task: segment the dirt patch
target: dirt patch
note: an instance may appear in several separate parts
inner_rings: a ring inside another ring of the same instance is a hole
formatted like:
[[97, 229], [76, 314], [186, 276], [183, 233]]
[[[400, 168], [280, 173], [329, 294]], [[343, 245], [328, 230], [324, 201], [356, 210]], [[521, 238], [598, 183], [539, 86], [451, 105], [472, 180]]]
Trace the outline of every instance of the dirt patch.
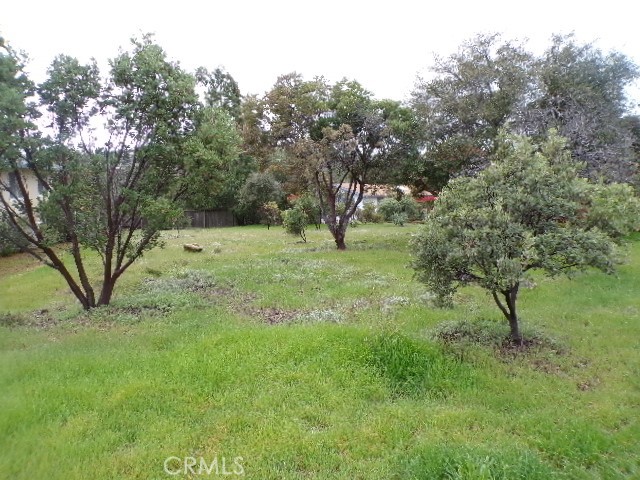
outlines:
[[49, 310], [44, 309], [28, 313], [24, 313], [16, 314], [8, 313], [0, 315], [0, 325], [11, 328], [15, 328], [24, 327], [38, 329], [46, 329], [57, 325], [61, 322], [50, 314]]
[[592, 390], [598, 386], [601, 382], [600, 378], [595, 377], [597, 378], [593, 378], [578, 382], [577, 387], [579, 390], [584, 392]]
[[566, 374], [565, 369], [561, 366], [548, 359], [535, 358], [530, 362], [534, 370], [542, 372], [547, 374], [560, 376]]
[[501, 356], [508, 357], [515, 357], [523, 354], [545, 352], [557, 355], [563, 355], [567, 354], [566, 348], [559, 345], [556, 340], [546, 337], [541, 334], [534, 334], [527, 337], [524, 337], [521, 343], [516, 343], [510, 338], [505, 338], [499, 348], [497, 349]]
[[[534, 370], [547, 374], [557, 376], [569, 376], [572, 371], [570, 353], [569, 348], [558, 340], [540, 331], [527, 331], [523, 333], [523, 339], [521, 343], [516, 343], [510, 338], [508, 328], [498, 322], [486, 320], [471, 321], [467, 320], [444, 322], [437, 326], [430, 332], [430, 336], [443, 344], [449, 351], [465, 359], [467, 349], [475, 345], [491, 349], [497, 359], [505, 363], [510, 363], [517, 359], [527, 364]], [[580, 363], [586, 365], [587, 361], [583, 359], [577, 359]]]
[[300, 312], [296, 310], [286, 310], [277, 308], [267, 307], [261, 308], [257, 307], [245, 309], [243, 313], [252, 317], [257, 318], [264, 322], [271, 324], [280, 324], [290, 322], [300, 316]]

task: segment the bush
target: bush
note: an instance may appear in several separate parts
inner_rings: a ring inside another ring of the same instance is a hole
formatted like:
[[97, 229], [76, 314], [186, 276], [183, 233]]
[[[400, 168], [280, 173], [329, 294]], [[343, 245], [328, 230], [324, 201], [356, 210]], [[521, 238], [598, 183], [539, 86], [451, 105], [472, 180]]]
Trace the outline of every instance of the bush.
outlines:
[[261, 223], [267, 225], [268, 229], [269, 229], [271, 225], [279, 225], [282, 221], [282, 214], [276, 202], [271, 201], [264, 204], [260, 207], [260, 212]]
[[419, 203], [413, 198], [408, 196], [404, 196], [398, 202], [399, 209], [400, 213], [406, 214], [409, 221], [413, 221], [422, 219], [422, 209]]
[[397, 212], [392, 215], [391, 220], [395, 225], [399, 226], [403, 226], [407, 222], [408, 218], [407, 214], [403, 212]]
[[321, 228], [320, 227], [322, 214], [319, 202], [316, 196], [309, 193], [305, 193], [296, 201], [294, 206], [298, 207], [306, 214], [307, 220], [307, 224], [311, 223], [315, 224], [317, 229]]
[[255, 172], [249, 176], [242, 187], [237, 194], [237, 204], [233, 211], [239, 218], [243, 224], [260, 223], [260, 218], [259, 211], [260, 207], [266, 203], [273, 202], [279, 203], [283, 201], [284, 195], [280, 184], [271, 173], [265, 173]]
[[404, 214], [406, 217], [405, 222], [421, 219], [422, 215], [422, 210], [419, 204], [412, 197], [405, 196], [400, 200], [398, 200], [391, 198], [384, 199], [380, 204], [377, 211], [382, 215], [385, 221], [397, 223], [394, 220], [394, 215]]
[[382, 216], [385, 221], [391, 221], [393, 215], [399, 211], [399, 203], [396, 199], [392, 198], [386, 198], [379, 203], [378, 209], [378, 213]]
[[24, 240], [20, 238], [12, 228], [6, 219], [0, 216], [0, 257], [7, 256], [18, 252], [22, 248], [26, 247]]
[[381, 223], [385, 220], [382, 215], [376, 211], [375, 205], [372, 203], [365, 203], [360, 213], [360, 218], [363, 223]]
[[8, 256], [18, 251], [13, 244], [7, 243], [4, 239], [0, 238], [0, 257]]
[[305, 232], [309, 222], [308, 217], [303, 208], [300, 204], [296, 204], [294, 207], [285, 211], [282, 216], [283, 220], [283, 226], [288, 234], [299, 235], [306, 244], [306, 234]]

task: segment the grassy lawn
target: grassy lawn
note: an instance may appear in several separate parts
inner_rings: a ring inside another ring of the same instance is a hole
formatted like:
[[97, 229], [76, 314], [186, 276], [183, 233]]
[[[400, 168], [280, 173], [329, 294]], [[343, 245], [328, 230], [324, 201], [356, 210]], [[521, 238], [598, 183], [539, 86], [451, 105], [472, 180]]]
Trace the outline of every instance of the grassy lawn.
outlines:
[[[22, 255], [0, 259], [0, 479], [152, 479], [185, 478], [318, 479], [458, 479], [640, 478], [640, 236], [630, 245], [628, 261], [614, 277], [590, 271], [571, 280], [537, 278], [537, 288], [522, 292], [520, 308], [526, 336], [542, 339], [522, 353], [498, 345], [446, 344], [435, 339], [436, 325], [461, 321], [479, 322], [497, 338], [509, 330], [488, 295], [474, 288], [462, 291], [454, 310], [434, 310], [422, 285], [413, 280], [407, 245], [416, 226], [363, 225], [349, 231], [346, 252], [336, 252], [328, 232], [311, 230], [305, 245], [276, 228], [250, 227], [166, 233], [166, 248], [150, 252], [120, 280], [112, 306], [88, 314], [80, 311], [58, 274]], [[203, 253], [184, 253], [182, 243], [203, 244]]]

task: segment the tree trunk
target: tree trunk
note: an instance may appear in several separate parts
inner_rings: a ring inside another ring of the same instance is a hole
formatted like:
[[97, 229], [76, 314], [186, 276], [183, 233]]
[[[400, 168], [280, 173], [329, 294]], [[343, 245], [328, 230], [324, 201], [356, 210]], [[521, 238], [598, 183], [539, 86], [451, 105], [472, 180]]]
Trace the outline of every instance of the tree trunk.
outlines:
[[503, 292], [507, 305], [509, 314], [507, 318], [509, 322], [511, 334], [511, 338], [514, 343], [518, 345], [522, 345], [522, 338], [519, 327], [519, 322], [517, 314], [516, 304], [519, 286], [519, 282], [509, 290]]
[[344, 232], [336, 232], [334, 235], [335, 242], [338, 250], [346, 250], [345, 237], [345, 236]]
[[516, 305], [519, 288], [519, 283], [517, 283], [509, 289], [500, 292], [504, 297], [506, 306], [501, 302], [496, 292], [492, 291], [493, 298], [496, 303], [509, 323], [511, 340], [518, 345], [522, 345], [522, 336], [519, 327], [519, 322]]
[[517, 315], [515, 311], [511, 312], [508, 318], [510, 326], [510, 332], [511, 338], [514, 343], [518, 345], [522, 345], [522, 337], [519, 328], [519, 323]]
[[107, 279], [105, 278], [98, 303], [98, 306], [102, 306], [109, 305], [114, 290], [116, 279], [110, 279], [112, 278]]

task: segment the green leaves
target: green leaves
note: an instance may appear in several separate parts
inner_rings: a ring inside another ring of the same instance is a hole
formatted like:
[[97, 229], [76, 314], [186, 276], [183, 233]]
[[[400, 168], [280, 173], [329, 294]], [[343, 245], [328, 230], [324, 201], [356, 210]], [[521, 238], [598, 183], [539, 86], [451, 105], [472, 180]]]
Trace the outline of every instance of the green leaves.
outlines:
[[555, 36], [546, 52], [536, 57], [519, 44], [502, 40], [499, 35], [479, 35], [462, 44], [458, 52], [445, 58], [437, 58], [433, 78], [428, 81], [420, 81], [413, 93], [412, 105], [421, 124], [422, 161], [414, 165], [413, 177], [425, 177], [430, 189], [438, 189], [456, 174], [477, 172], [496, 151], [500, 129], [507, 127], [542, 139], [550, 128], [555, 128], [567, 139], [572, 159], [582, 163], [582, 175], [595, 179], [601, 176], [611, 181], [629, 181], [637, 172], [637, 153], [630, 147], [634, 133], [631, 124], [622, 118], [628, 108], [624, 90], [638, 77], [639, 70], [628, 58], [618, 53], [604, 54], [590, 44], [578, 45], [572, 36]]
[[[158, 245], [160, 230], [173, 226], [182, 216], [181, 205], [175, 201], [189, 191], [205, 196], [211, 192], [209, 172], [219, 171], [222, 164], [239, 155], [239, 141], [233, 121], [225, 114], [201, 110], [195, 90], [195, 78], [167, 59], [161, 47], [147, 36], [133, 42], [132, 51], [120, 53], [112, 62], [108, 78], [101, 78], [94, 61], [82, 66], [75, 58], [62, 55], [55, 59], [49, 71], [49, 78], [37, 88], [40, 104], [50, 115], [53, 131], [36, 132], [33, 123], [28, 122], [31, 107], [27, 100], [34, 88], [20, 72], [17, 56], [0, 55], [0, 99], [2, 128], [0, 132], [0, 158], [14, 173], [22, 168], [45, 188], [43, 198], [23, 197], [17, 210], [4, 201], [3, 208], [16, 234], [33, 247], [31, 253], [41, 260], [45, 259], [61, 273], [84, 308], [109, 304], [116, 281], [128, 267], [146, 251]], [[93, 249], [102, 259], [101, 294], [96, 296], [84, 264], [85, 249]], [[68, 243], [74, 266], [66, 265], [51, 246], [62, 240]]]
[[285, 210], [282, 215], [283, 226], [287, 233], [300, 236], [305, 243], [306, 241], [306, 236], [305, 231], [310, 221], [307, 214], [304, 210], [303, 205], [298, 203], [293, 208]]
[[241, 140], [236, 128], [235, 122], [228, 112], [220, 108], [205, 108], [199, 112], [196, 132], [185, 143], [183, 152], [185, 173], [184, 184], [186, 191], [184, 195], [185, 202], [189, 208], [198, 209], [206, 209], [219, 208], [229, 202], [229, 198], [233, 198], [237, 192], [245, 178], [236, 178], [241, 175], [240, 154]]
[[49, 78], [39, 86], [38, 91], [41, 102], [52, 116], [53, 124], [61, 137], [67, 138], [73, 135], [83, 128], [88, 126], [90, 120], [99, 110], [99, 102], [102, 89], [98, 68], [94, 60], [89, 65], [81, 65], [77, 59], [64, 55], [59, 55], [53, 62], [48, 71]]
[[493, 164], [473, 178], [464, 177], [454, 180], [445, 188], [413, 245], [415, 260], [413, 265], [418, 278], [436, 294], [442, 303], [450, 302], [452, 295], [460, 285], [474, 283], [492, 292], [516, 291], [528, 270], [540, 269], [551, 275], [566, 274], [592, 266], [610, 274], [618, 260], [615, 242], [640, 224], [640, 203], [629, 186], [593, 184], [577, 177], [577, 167], [568, 159], [563, 140], [552, 131], [547, 140], [538, 148], [525, 137], [501, 134]]

